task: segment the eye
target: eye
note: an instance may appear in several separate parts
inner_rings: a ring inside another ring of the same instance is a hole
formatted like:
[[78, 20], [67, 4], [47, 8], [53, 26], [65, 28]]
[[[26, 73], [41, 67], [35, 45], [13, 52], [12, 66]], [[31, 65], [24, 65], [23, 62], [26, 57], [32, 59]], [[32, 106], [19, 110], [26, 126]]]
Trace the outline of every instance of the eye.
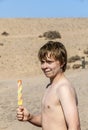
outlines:
[[45, 63], [45, 61], [41, 61], [41, 64]]
[[47, 61], [48, 65], [49, 64], [53, 63], [53, 61]]

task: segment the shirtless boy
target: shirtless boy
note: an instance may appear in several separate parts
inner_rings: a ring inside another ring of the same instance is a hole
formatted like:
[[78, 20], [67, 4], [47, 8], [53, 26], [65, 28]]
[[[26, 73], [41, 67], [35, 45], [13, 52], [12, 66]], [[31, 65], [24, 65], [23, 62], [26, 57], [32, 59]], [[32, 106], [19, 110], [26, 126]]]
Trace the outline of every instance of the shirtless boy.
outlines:
[[50, 79], [50, 83], [47, 85], [45, 93], [43, 98], [42, 101], [41, 113], [37, 115], [30, 114], [27, 109], [22, 106], [17, 109], [17, 116], [18, 120], [23, 121], [27, 121], [37, 126], [42, 127], [42, 130], [81, 130], [80, 125], [77, 103], [77, 98], [76, 93], [74, 88], [70, 82], [65, 76], [64, 73], [66, 69], [67, 59], [67, 53], [65, 48], [63, 44], [59, 42], [56, 42], [50, 41], [48, 42], [40, 48], [38, 55], [39, 59], [41, 63], [41, 68], [45, 75]]

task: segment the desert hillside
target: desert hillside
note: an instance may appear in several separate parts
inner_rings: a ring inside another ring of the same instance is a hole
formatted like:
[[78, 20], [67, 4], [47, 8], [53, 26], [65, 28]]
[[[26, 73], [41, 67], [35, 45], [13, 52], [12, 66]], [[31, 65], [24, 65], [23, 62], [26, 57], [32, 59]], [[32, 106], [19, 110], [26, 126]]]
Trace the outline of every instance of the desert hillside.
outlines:
[[[32, 75], [36, 73], [37, 74], [41, 73], [41, 72], [38, 59], [37, 57], [37, 53], [39, 49], [48, 39], [44, 38], [45, 37], [40, 38], [39, 36], [48, 31], [58, 31], [61, 35], [61, 39], [55, 39], [55, 40], [63, 42], [67, 49], [68, 53], [68, 57], [74, 56], [77, 55], [81, 56], [85, 56], [86, 60], [88, 60], [88, 55], [84, 54], [84, 50], [88, 49], [88, 18], [69, 18], [71, 19], [63, 18], [48, 18], [43, 19], [39, 18], [39, 19], [34, 18], [30, 19], [32, 18], [20, 19], [0, 19], [0, 78], [12, 78], [22, 76], [28, 76]], [[4, 35], [4, 33], [6, 33], [9, 35]]]

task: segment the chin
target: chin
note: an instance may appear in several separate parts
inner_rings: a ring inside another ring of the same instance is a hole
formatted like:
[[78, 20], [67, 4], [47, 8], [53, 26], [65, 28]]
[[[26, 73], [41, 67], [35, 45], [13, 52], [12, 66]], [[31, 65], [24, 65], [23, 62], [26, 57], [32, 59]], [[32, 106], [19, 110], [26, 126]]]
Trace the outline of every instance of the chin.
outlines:
[[54, 76], [47, 74], [44, 75], [48, 78], [53, 78]]

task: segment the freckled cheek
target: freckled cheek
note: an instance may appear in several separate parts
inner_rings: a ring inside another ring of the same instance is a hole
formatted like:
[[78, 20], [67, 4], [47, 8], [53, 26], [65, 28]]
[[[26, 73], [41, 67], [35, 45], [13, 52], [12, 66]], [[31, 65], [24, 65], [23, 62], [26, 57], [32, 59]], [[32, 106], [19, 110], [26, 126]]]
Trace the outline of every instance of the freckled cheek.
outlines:
[[56, 73], [60, 72], [60, 68], [56, 68], [58, 69], [55, 69], [55, 73]]
[[60, 67], [56, 67], [52, 69], [54, 73], [56, 73], [60, 71]]

